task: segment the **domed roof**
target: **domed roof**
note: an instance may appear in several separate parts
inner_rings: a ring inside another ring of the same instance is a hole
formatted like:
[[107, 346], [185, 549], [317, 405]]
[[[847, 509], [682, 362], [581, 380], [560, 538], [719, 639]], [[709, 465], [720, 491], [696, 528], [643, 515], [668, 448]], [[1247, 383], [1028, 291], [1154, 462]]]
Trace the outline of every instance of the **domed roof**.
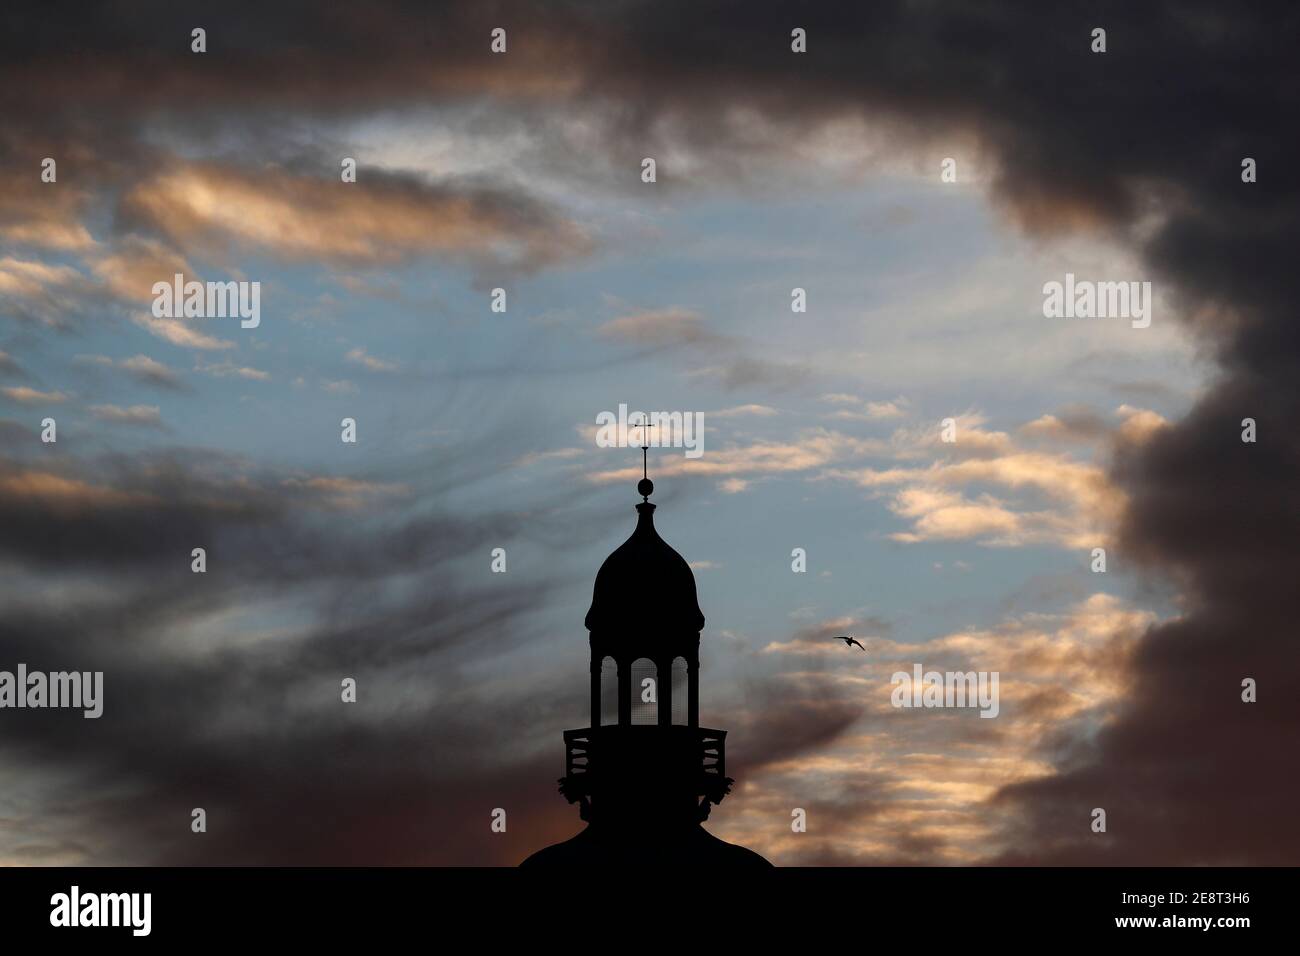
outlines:
[[694, 575], [686, 560], [658, 535], [653, 522], [654, 503], [642, 502], [636, 506], [639, 521], [632, 535], [605, 560], [595, 579], [592, 603], [584, 624], [590, 631], [654, 631], [674, 633], [697, 633], [703, 629], [704, 618], [698, 604]]

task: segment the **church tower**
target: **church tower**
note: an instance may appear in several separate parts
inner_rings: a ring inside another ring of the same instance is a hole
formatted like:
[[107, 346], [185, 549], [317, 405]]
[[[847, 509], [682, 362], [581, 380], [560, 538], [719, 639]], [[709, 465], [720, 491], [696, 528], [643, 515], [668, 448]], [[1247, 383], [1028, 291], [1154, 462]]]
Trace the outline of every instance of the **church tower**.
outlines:
[[631, 536], [607, 558], [596, 576], [592, 603], [585, 620], [590, 646], [590, 727], [565, 731], [566, 764], [559, 791], [578, 808], [588, 827], [574, 838], [532, 854], [522, 865], [629, 866], [689, 861], [721, 866], [771, 866], [758, 854], [715, 838], [700, 826], [712, 807], [722, 801], [734, 782], [725, 773], [725, 731], [699, 727], [699, 647], [704, 618], [698, 604], [694, 575], [686, 560], [660, 537], [654, 525], [653, 483], [645, 476], [638, 484], [637, 524]]

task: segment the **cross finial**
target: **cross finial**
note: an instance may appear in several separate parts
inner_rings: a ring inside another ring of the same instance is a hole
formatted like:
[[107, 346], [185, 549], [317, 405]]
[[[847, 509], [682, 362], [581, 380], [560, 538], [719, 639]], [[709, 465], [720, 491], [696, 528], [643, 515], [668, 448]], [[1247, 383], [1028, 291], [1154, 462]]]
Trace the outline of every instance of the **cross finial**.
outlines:
[[638, 484], [638, 493], [642, 494], [644, 501], [648, 502], [648, 497], [653, 491], [654, 486], [648, 477], [648, 428], [655, 427], [650, 421], [648, 416], [643, 412], [643, 422], [634, 426], [643, 430], [641, 449], [643, 453], [643, 478]]

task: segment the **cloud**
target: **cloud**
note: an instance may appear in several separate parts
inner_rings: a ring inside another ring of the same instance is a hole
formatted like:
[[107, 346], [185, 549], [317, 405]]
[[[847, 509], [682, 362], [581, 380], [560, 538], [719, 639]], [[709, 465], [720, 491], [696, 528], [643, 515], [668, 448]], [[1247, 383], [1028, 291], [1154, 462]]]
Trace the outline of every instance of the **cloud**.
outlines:
[[133, 507], [147, 503], [149, 496], [129, 491], [121, 491], [52, 473], [39, 471], [6, 469], [0, 476], [0, 489], [9, 507], [17, 506], [43, 510], [61, 521], [82, 517], [97, 508], [116, 508]]
[[1119, 407], [1118, 412], [1124, 419], [1120, 429], [1120, 436], [1126, 441], [1134, 445], [1141, 445], [1151, 440], [1157, 432], [1169, 425], [1168, 421], [1162, 416], [1152, 410], [1136, 408], [1126, 404]]
[[[1055, 614], [1034, 613], [1008, 617], [989, 629], [954, 631], [928, 641], [898, 641], [882, 635], [881, 622], [849, 617], [827, 620], [767, 645], [761, 653], [791, 686], [817, 692], [828, 706], [852, 699], [860, 708], [833, 740], [753, 769], [721, 829], [783, 865], [981, 864], [995, 859], [1016, 845], [1011, 809], [997, 796], [1004, 790], [1050, 775], [1051, 753], [1065, 728], [1090, 734], [1122, 712], [1131, 694], [1131, 660], [1154, 616], [1107, 594], [1095, 593]], [[893, 673], [910, 672], [915, 662], [932, 671], [999, 671], [999, 716], [983, 720], [971, 709], [904, 710], [892, 707]], [[790, 807], [804, 807], [818, 825], [796, 840], [787, 839], [769, 821], [789, 817]], [[861, 634], [868, 653], [848, 648], [829, 638], [844, 633]]]
[[348, 478], [316, 476], [309, 478], [288, 478], [283, 481], [284, 487], [307, 493], [329, 507], [341, 510], [352, 510], [372, 505], [376, 499], [390, 496], [407, 494], [410, 490], [403, 485]]
[[760, 650], [762, 654], [776, 654], [797, 655], [801, 657], [836, 657], [844, 652], [846, 645], [834, 639], [840, 635], [849, 635], [857, 637], [863, 643], [871, 639], [865, 636], [867, 629], [876, 629], [884, 626], [882, 621], [862, 621], [852, 615], [820, 621], [817, 625], [804, 628], [787, 640], [770, 642]]
[[19, 319], [54, 328], [66, 328], [69, 324], [68, 313], [78, 313], [82, 298], [93, 286], [83, 274], [70, 266], [58, 265], [6, 256], [0, 259], [0, 294], [6, 301], [6, 311]]
[[380, 359], [370, 355], [363, 349], [359, 347], [348, 351], [345, 356], [347, 361], [360, 365], [370, 371], [377, 372], [392, 372], [398, 369], [397, 364], [392, 362]]
[[745, 416], [768, 417], [780, 414], [778, 410], [769, 406], [753, 403], [712, 411], [704, 413], [708, 419], [725, 419]]
[[691, 310], [676, 306], [662, 309], [633, 312], [605, 322], [595, 331], [600, 338], [642, 346], [652, 352], [682, 349], [703, 363], [687, 372], [690, 378], [720, 383], [727, 390], [763, 386], [782, 390], [803, 386], [810, 374], [803, 364], [768, 360], [744, 354], [746, 343], [734, 337], [720, 334], [709, 329], [701, 315]]
[[268, 381], [272, 378], [269, 373], [252, 367], [238, 365], [229, 361], [215, 363], [206, 363], [200, 362], [196, 367], [196, 371], [219, 378], [234, 377], [246, 380], [261, 381]]
[[90, 406], [89, 411], [95, 419], [110, 423], [162, 428], [162, 423], [159, 406], [134, 405], [125, 407], [107, 404]]
[[88, 192], [67, 183], [41, 183], [36, 175], [8, 181], [4, 191], [0, 193], [0, 240], [13, 245], [34, 247], [61, 252], [82, 252], [94, 246], [94, 240], [80, 220], [88, 197]]
[[801, 363], [778, 361], [741, 356], [721, 364], [704, 366], [691, 370], [689, 376], [698, 381], [716, 381], [729, 390], [763, 387], [779, 390], [791, 390], [805, 387], [813, 374], [810, 367]]
[[895, 540], [910, 543], [932, 540], [984, 539], [990, 543], [1011, 545], [1028, 543], [1030, 537], [1025, 528], [1025, 518], [1010, 511], [993, 496], [983, 496], [977, 501], [971, 501], [958, 494], [925, 488], [909, 488], [898, 492], [891, 507], [897, 514], [913, 521], [913, 530], [892, 535]]
[[833, 419], [844, 420], [875, 421], [895, 419], [905, 416], [909, 409], [909, 401], [901, 396], [889, 401], [866, 401], [845, 393], [831, 393], [822, 396], [822, 401], [839, 407], [828, 416]]
[[[23, 571], [0, 628], [0, 659], [105, 672], [106, 707], [90, 738], [78, 724], [31, 712], [12, 713], [0, 748], [4, 766], [24, 766], [21, 790], [6, 776], [0, 814], [17, 825], [0, 829], [0, 858], [10, 862], [245, 863], [515, 863], [546, 838], [571, 834], [578, 821], [553, 791], [549, 733], [581, 705], [581, 681], [559, 687], [532, 668], [512, 672], [491, 662], [500, 628], [523, 636], [546, 580], [522, 578], [505, 592], [459, 570], [461, 558], [488, 534], [508, 546], [524, 528], [523, 516], [440, 512], [427, 492], [359, 478], [276, 474], [229, 456], [188, 449], [59, 462], [60, 471], [28, 468], [0, 457], [0, 559]], [[453, 816], [500, 804], [505, 794], [521, 831], [508, 841], [437, 835], [447, 818], [427, 814], [431, 801]], [[159, 821], [159, 805], [202, 806], [222, 822], [223, 839], [215, 845]], [[491, 669], [493, 709], [470, 706], [481, 691], [449, 676], [464, 669]], [[435, 764], [409, 759], [429, 744], [430, 726], [446, 733]], [[356, 706], [340, 703], [342, 675], [354, 676], [361, 688]], [[560, 535], [573, 516], [557, 513], [555, 526], [529, 518], [530, 529]], [[207, 548], [207, 574], [191, 572], [191, 548]], [[336, 508], [361, 501], [370, 505], [338, 525]], [[401, 581], [436, 579], [439, 589], [403, 587]], [[521, 743], [520, 727], [538, 727]]]
[[153, 304], [155, 296], [152, 290], [156, 282], [172, 282], [175, 274], [181, 274], [188, 280], [201, 281], [198, 271], [180, 252], [155, 238], [129, 234], [116, 238], [111, 248], [101, 251], [92, 261], [92, 271], [112, 296], [129, 305]]
[[159, 338], [179, 347], [203, 350], [222, 350], [235, 348], [234, 342], [209, 335], [200, 331], [183, 319], [165, 318], [156, 318], [148, 313], [135, 313], [132, 318], [137, 325]]
[[25, 404], [44, 404], [61, 403], [68, 400], [68, 396], [60, 391], [48, 392], [42, 391], [26, 386], [13, 386], [0, 388], [0, 393], [12, 400]]
[[[656, 465], [656, 475], [691, 475], [745, 479], [758, 475], [806, 472], [844, 459], [882, 450], [887, 447], [884, 442], [871, 439], [861, 439], [825, 429], [810, 429], [801, 433], [793, 440], [784, 442], [761, 440], [745, 445], [734, 445], [720, 449], [708, 448], [701, 457], [694, 459], [665, 454]], [[595, 483], [627, 482], [640, 475], [640, 468], [629, 467], [590, 473], [588, 480]]]
[[[1150, 627], [1133, 656], [1128, 704], [1096, 736], [1079, 734], [1062, 746], [1057, 771], [1001, 790], [998, 801], [1014, 816], [1002, 862], [1131, 865], [1157, 860], [1175, 865], [1290, 864], [1300, 837], [1289, 802], [1300, 784], [1286, 768], [1271, 777], [1268, 787], [1242, 786], [1210, 769], [1227, 759], [1245, 765], [1277, 765], [1277, 753], [1287, 753], [1300, 728], [1293, 705], [1300, 668], [1289, 596], [1296, 518], [1277, 503], [1286, 499], [1300, 451], [1289, 435], [1277, 435], [1267, 446], [1240, 442], [1242, 407], [1300, 411], [1284, 386], [1265, 377], [1221, 383], [1182, 421], [1157, 428], [1122, 455], [1115, 470], [1130, 501], [1119, 530], [1118, 554], [1175, 581], [1185, 613]], [[1099, 806], [1122, 823], [1102, 838], [1075, 837], [1062, 823], [1078, 808]], [[1259, 703], [1242, 702], [1242, 681], [1249, 676], [1260, 682]], [[1262, 695], [1264, 685], [1282, 697]]]
[[438, 254], [529, 271], [589, 252], [590, 240], [578, 225], [562, 218], [542, 204], [517, 193], [471, 184], [428, 184], [413, 178], [368, 169], [357, 184], [297, 175], [275, 167], [255, 171], [211, 164], [191, 164], [165, 170], [133, 187], [122, 199], [121, 215], [138, 230], [160, 233], [182, 250], [219, 256], [230, 245], [269, 252], [282, 258], [351, 266], [399, 263], [419, 255]]
[[1063, 443], [1090, 443], [1109, 436], [1110, 427], [1103, 417], [1090, 408], [1074, 408], [1061, 411], [1057, 414], [1045, 414], [1019, 428], [1020, 434], [1033, 439], [1045, 439]]
[[118, 362], [117, 366], [144, 383], [175, 390], [183, 386], [176, 372], [165, 365], [143, 354], [138, 354]]
[[689, 310], [675, 307], [666, 309], [638, 312], [619, 317], [602, 324], [597, 330], [598, 334], [605, 337], [640, 344], [658, 346], [671, 346], [688, 345], [716, 341], [716, 336], [708, 331], [700, 315]]
[[519, 468], [529, 467], [538, 463], [558, 460], [563, 461], [580, 457], [585, 453], [583, 448], [567, 448], [551, 449], [539, 452], [531, 452], [521, 456], [513, 463], [512, 467]]
[[[1104, 463], [1078, 459], [1061, 452], [1020, 447], [1006, 432], [989, 432], [976, 424], [980, 416], [962, 417], [955, 445], [941, 442], [936, 431], [900, 430], [894, 437], [894, 458], [906, 463], [922, 452], [941, 457], [925, 466], [842, 468], [827, 469], [825, 478], [850, 481], [875, 494], [888, 494], [891, 511], [910, 522], [910, 529], [890, 536], [903, 543], [952, 540], [969, 540], [1000, 547], [1047, 543], [1067, 548], [1090, 548], [1106, 542], [1113, 536], [1125, 504], [1124, 494], [1109, 477]], [[1150, 414], [1126, 408], [1124, 420], [1117, 426], [1108, 426], [1110, 443], [1138, 441], [1147, 433], [1130, 428], [1129, 424]], [[1044, 437], [1043, 418], [1020, 430], [1035, 438]], [[1001, 489], [1002, 495], [978, 489]]]

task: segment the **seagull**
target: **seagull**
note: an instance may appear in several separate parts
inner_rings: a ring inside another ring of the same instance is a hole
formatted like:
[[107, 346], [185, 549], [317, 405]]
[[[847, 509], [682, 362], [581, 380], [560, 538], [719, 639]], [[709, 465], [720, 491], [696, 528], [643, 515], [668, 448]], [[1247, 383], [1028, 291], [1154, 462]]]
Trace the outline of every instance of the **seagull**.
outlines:
[[855, 645], [862, 649], [865, 653], [866, 649], [865, 646], [851, 636], [838, 636], [831, 638], [837, 640], [844, 641], [847, 647]]

